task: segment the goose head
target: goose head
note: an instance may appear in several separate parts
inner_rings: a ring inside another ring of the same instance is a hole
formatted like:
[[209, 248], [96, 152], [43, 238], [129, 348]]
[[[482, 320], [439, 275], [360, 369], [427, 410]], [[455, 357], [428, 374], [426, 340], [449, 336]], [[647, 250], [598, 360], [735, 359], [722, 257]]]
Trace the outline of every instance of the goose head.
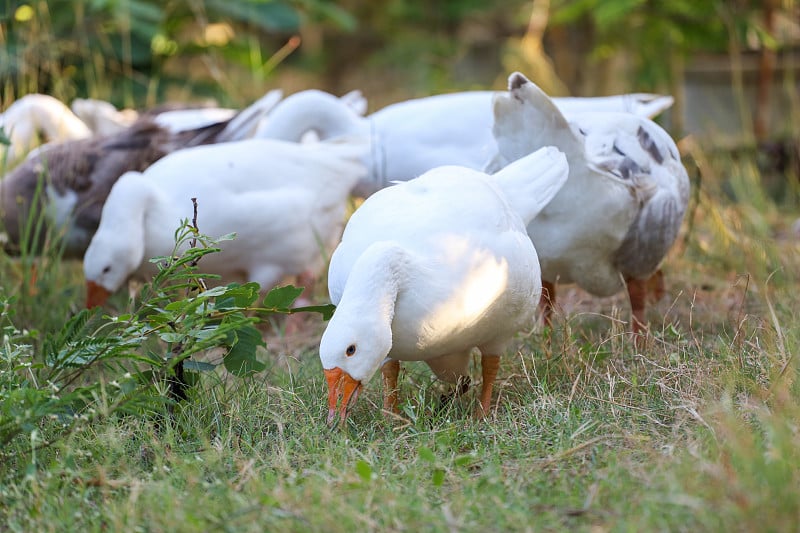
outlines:
[[[396, 301], [404, 279], [408, 274], [408, 260], [402, 248], [393, 242], [378, 242], [366, 249], [356, 261], [347, 278], [344, 289], [339, 300], [332, 294], [337, 308], [320, 340], [320, 357], [328, 387], [328, 424], [335, 420], [338, 403], [341, 422], [345, 420], [350, 405], [354, 403], [364, 383], [372, 377], [386, 360], [393, 344], [392, 324], [394, 317]], [[329, 272], [329, 276], [337, 277], [337, 272]]]
[[392, 346], [391, 327], [380, 327], [377, 321], [367, 320], [362, 315], [360, 320], [348, 320], [338, 311], [340, 319], [335, 321], [332, 319], [321, 340], [320, 355], [328, 388], [328, 424], [334, 423], [338, 404], [340, 418], [343, 422], [347, 415], [349, 406], [355, 403], [363, 384], [375, 374], [385, 360]]
[[113, 188], [103, 209], [101, 223], [86, 251], [83, 262], [84, 275], [87, 283], [87, 308], [103, 305], [109, 296], [123, 285], [131, 274], [138, 270], [144, 258], [145, 224], [145, 210], [147, 205], [152, 202], [152, 197], [148, 196], [147, 180], [142, 178], [140, 172], [126, 172], [118, 181]]
[[136, 247], [141, 250], [131, 250], [131, 246], [120, 236], [109, 238], [105, 235], [97, 233], [88, 248], [84, 260], [84, 274], [86, 279], [87, 297], [86, 307], [91, 308], [103, 305], [110, 295], [120, 288], [131, 274], [137, 269], [143, 258], [143, 247]]

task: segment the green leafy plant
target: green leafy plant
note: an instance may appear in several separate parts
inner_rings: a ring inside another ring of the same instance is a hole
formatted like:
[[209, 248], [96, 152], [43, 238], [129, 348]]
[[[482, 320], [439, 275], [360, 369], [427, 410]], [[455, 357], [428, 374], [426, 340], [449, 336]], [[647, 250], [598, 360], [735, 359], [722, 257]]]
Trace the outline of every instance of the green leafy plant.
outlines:
[[[21, 434], [38, 435], [41, 445], [49, 444], [89, 422], [115, 414], [141, 415], [156, 412], [188, 397], [187, 389], [198, 380], [199, 373], [214, 371], [220, 366], [235, 376], [244, 377], [263, 370], [265, 365], [257, 359], [257, 348], [266, 346], [257, 325], [263, 317], [277, 313], [318, 312], [329, 318], [334, 306], [314, 306], [292, 309], [292, 305], [303, 289], [290, 286], [276, 288], [269, 292], [259, 306], [260, 288], [257, 283], [233, 284], [208, 288], [206, 281], [215, 277], [201, 273], [198, 267], [203, 256], [219, 251], [218, 242], [236, 237], [230, 234], [214, 240], [200, 233], [188, 220], [176, 232], [174, 254], [151, 260], [158, 264], [159, 272], [143, 290], [130, 312], [117, 316], [104, 315], [100, 310], [82, 310], [69, 319], [61, 329], [43, 336], [41, 356], [37, 356], [25, 336], [11, 324], [13, 299], [0, 300], [0, 318], [5, 328], [4, 343], [0, 348], [0, 443], [6, 444]], [[198, 361], [192, 357], [212, 349], [222, 349], [221, 362]]]

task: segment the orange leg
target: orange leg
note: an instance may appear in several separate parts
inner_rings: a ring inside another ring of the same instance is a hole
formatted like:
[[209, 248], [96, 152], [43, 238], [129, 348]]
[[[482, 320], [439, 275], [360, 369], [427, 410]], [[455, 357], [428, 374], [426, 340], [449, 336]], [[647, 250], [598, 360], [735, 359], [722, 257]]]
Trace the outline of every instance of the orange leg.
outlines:
[[391, 360], [383, 364], [381, 371], [383, 379], [384, 391], [384, 410], [393, 413], [399, 413], [398, 402], [398, 378], [400, 367], [399, 361]]
[[552, 327], [552, 316], [556, 298], [555, 285], [554, 283], [542, 280], [542, 291], [539, 306], [542, 314], [544, 325], [548, 327]]
[[485, 417], [489, 412], [491, 405], [491, 400], [494, 383], [498, 372], [500, 361], [500, 357], [496, 355], [482, 355], [481, 361], [482, 373], [483, 378], [481, 391], [480, 406], [475, 413], [476, 417]]
[[631, 307], [632, 317], [632, 332], [635, 334], [643, 333], [645, 329], [645, 310], [647, 291], [647, 280], [628, 279], [626, 282]]
[[646, 282], [648, 295], [651, 302], [658, 302], [663, 298], [666, 292], [663, 271], [659, 268]]

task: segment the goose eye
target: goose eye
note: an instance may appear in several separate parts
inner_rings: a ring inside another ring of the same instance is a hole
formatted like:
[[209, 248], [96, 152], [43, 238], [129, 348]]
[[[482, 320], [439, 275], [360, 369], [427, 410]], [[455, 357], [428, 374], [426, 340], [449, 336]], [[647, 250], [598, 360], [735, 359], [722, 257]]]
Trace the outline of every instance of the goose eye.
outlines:
[[356, 352], [356, 346], [353, 344], [352, 344], [348, 346], [346, 350], [346, 354], [348, 357], [353, 356]]
[[110, 272], [111, 268], [111, 266], [110, 265], [103, 268], [102, 273], [105, 273], [103, 274]]

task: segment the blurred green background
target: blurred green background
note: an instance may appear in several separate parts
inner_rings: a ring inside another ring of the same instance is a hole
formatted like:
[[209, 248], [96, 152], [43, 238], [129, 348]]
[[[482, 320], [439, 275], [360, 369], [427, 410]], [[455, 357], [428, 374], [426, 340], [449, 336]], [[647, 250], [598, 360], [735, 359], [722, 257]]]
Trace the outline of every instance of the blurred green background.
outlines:
[[739, 144], [755, 139], [790, 137], [797, 121], [800, 18], [796, 0], [673, 0], [666, 2], [643, 0], [385, 0], [201, 0], [179, 1], [143, 0], [86, 0], [0, 1], [0, 110], [23, 94], [43, 91], [67, 102], [76, 97], [104, 98], [121, 107], [147, 107], [166, 101], [212, 98], [222, 105], [243, 106], [276, 86], [288, 93], [314, 87], [340, 94], [356, 88], [365, 92], [372, 110], [402, 99], [455, 90], [502, 88], [509, 71], [521, 70], [553, 95], [599, 95], [633, 91], [667, 92], [678, 99], [667, 121], [674, 135], [710, 131], [723, 136], [718, 142]]

